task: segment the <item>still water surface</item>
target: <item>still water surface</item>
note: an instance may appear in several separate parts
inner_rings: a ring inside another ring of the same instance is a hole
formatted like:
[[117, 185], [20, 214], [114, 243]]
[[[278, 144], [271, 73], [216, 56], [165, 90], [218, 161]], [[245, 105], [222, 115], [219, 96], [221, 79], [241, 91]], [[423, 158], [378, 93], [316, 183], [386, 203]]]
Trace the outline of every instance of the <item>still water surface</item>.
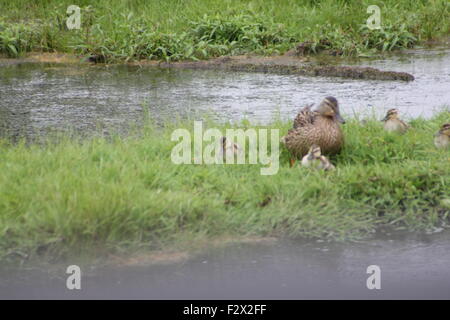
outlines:
[[267, 123], [278, 115], [287, 119], [292, 119], [300, 107], [306, 104], [319, 102], [324, 96], [333, 95], [338, 98], [344, 115], [365, 114], [381, 117], [388, 108], [397, 107], [405, 118], [422, 116], [429, 117], [443, 106], [450, 106], [450, 48], [409, 51], [405, 54], [392, 56], [387, 59], [369, 60], [352, 64], [375, 67], [380, 69], [409, 72], [415, 76], [415, 81], [410, 82], [392, 81], [368, 81], [334, 78], [305, 77], [294, 75], [285, 75], [239, 72], [220, 72], [212, 70], [199, 70], [161, 69], [150, 67], [113, 66], [109, 67], [41, 64], [30, 64], [0, 65], [0, 126], [2, 135], [16, 136], [30, 136], [70, 128], [83, 133], [101, 128], [105, 131], [115, 130], [124, 131], [132, 124], [140, 125], [147, 110], [153, 118], [168, 120], [175, 117], [202, 118], [206, 111], [220, 121], [235, 121], [246, 118], [253, 122]]
[[[269, 244], [243, 244], [209, 251], [185, 262], [168, 265], [94, 269], [84, 268], [80, 290], [66, 290], [66, 274], [62, 271], [59, 275], [41, 270], [26, 270], [4, 273], [0, 277], [0, 298], [89, 299], [360, 299], [450, 299], [450, 231], [435, 234], [380, 234], [374, 239], [358, 243], [329, 243], [310, 241], [281, 241]], [[381, 270], [381, 290], [367, 290], [366, 281], [369, 276], [366, 272], [369, 265], [378, 265]]]

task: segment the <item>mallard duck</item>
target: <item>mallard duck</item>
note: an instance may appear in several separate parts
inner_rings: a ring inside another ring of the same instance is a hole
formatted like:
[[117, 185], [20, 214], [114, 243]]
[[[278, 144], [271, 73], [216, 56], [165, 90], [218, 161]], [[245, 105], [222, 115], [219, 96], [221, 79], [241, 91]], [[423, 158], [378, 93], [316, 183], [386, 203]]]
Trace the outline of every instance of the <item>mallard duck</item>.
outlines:
[[384, 129], [389, 132], [392, 132], [405, 133], [409, 127], [409, 125], [404, 122], [399, 118], [398, 114], [398, 110], [394, 108], [395, 109], [392, 109], [388, 110], [386, 116], [381, 120], [385, 122], [384, 127]]
[[337, 99], [330, 96], [324, 99], [314, 111], [311, 110], [311, 106], [304, 107], [295, 118], [293, 128], [288, 131], [287, 135], [280, 140], [290, 152], [293, 157], [291, 160], [291, 165], [295, 162], [295, 158], [301, 158], [306, 154], [313, 144], [319, 146], [323, 154], [334, 154], [339, 152], [344, 142], [344, 137], [339, 123], [345, 123], [344, 119], [341, 117]]
[[450, 123], [447, 123], [442, 125], [441, 129], [435, 134], [434, 143], [437, 148], [449, 148], [450, 146]]
[[321, 153], [321, 149], [319, 145], [313, 144], [309, 150], [308, 154], [303, 157], [301, 163], [302, 166], [310, 168], [322, 169], [326, 171], [335, 169], [334, 165], [324, 156]]
[[223, 158], [225, 161], [227, 154], [231, 154], [234, 156], [233, 157], [241, 153], [242, 151], [241, 147], [238, 144], [228, 140], [224, 135], [220, 140], [221, 146], [220, 154]]

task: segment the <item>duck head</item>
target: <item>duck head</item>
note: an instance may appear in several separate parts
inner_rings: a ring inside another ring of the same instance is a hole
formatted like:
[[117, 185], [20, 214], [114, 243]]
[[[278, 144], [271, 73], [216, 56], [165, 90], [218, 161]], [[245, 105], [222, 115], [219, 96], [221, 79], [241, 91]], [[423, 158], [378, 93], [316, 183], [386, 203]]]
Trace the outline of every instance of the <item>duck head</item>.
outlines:
[[446, 123], [444, 124], [443, 124], [441, 128], [435, 135], [436, 136], [445, 135], [449, 137], [450, 139], [450, 123]]
[[345, 121], [340, 114], [339, 106], [338, 103], [337, 99], [331, 96], [328, 96], [321, 102], [316, 111], [320, 114], [326, 117], [329, 117], [343, 124], [345, 123]]
[[394, 108], [393, 109], [389, 109], [386, 114], [386, 116], [380, 121], [385, 121], [383, 122], [390, 120], [398, 118], [398, 110]]

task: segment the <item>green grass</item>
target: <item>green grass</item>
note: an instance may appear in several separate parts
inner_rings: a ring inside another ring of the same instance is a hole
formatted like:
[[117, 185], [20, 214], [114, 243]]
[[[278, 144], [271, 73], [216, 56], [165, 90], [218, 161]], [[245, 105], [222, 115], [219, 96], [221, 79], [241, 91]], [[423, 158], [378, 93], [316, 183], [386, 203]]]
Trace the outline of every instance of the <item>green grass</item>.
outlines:
[[[379, 121], [373, 119], [363, 125], [355, 119], [344, 125], [346, 144], [342, 152], [332, 159], [338, 170], [332, 172], [318, 172], [299, 167], [290, 168], [287, 150], [281, 149], [279, 174], [268, 176], [260, 176], [260, 165], [174, 165], [170, 159], [171, 149], [177, 143], [169, 141], [172, 130], [181, 126], [192, 130], [192, 123], [171, 124], [161, 129], [148, 124], [138, 135], [107, 138], [98, 137], [82, 141], [72, 137], [42, 144], [12, 144], [4, 140], [0, 142], [0, 260], [13, 259], [19, 256], [37, 257], [48, 254], [59, 258], [81, 252], [92, 255], [138, 249], [159, 249], [191, 239], [212, 239], [224, 236], [269, 236], [318, 238], [341, 241], [359, 239], [369, 236], [380, 226], [411, 230], [428, 230], [449, 221], [450, 205], [450, 150], [436, 150], [433, 144], [433, 135], [441, 124], [450, 120], [449, 111], [444, 111], [430, 120], [418, 119], [411, 121], [412, 128], [404, 136], [384, 132]], [[268, 128], [280, 128], [283, 135], [291, 123], [276, 121]], [[245, 121], [237, 127], [248, 128], [250, 123]], [[207, 126], [225, 127], [210, 122]]]
[[[306, 50], [311, 53], [327, 50], [331, 53], [358, 56], [369, 56], [378, 53], [412, 46], [425, 40], [436, 39], [450, 34], [450, 3], [446, 0], [415, 1], [403, 0], [374, 1], [328, 0], [319, 1], [307, 0], [201, 0], [179, 1], [175, 0], [157, 1], [122, 1], [50, 0], [35, 2], [24, 0], [11, 1], [0, 0], [0, 52], [11, 57], [16, 57], [30, 51], [52, 51], [103, 55], [108, 61], [122, 61], [148, 59], [171, 61], [204, 59], [224, 55], [234, 55], [247, 53], [268, 54], [283, 53], [300, 42], [309, 41]], [[67, 7], [73, 4], [79, 5], [82, 9], [81, 14], [82, 30], [67, 30], [65, 24]], [[368, 6], [374, 4], [381, 8], [381, 30], [370, 30], [364, 25], [369, 16], [366, 11]]]

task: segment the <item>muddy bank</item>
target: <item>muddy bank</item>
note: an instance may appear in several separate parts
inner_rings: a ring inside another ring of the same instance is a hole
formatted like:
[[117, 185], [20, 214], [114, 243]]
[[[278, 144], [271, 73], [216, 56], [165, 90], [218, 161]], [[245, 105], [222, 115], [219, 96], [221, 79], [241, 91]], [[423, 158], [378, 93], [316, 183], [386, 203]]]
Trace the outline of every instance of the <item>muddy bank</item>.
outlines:
[[23, 63], [44, 63], [69, 64], [86, 63], [87, 59], [83, 57], [77, 56], [72, 54], [60, 53], [30, 53], [20, 58], [8, 58], [4, 55], [0, 55], [0, 67], [22, 64]]
[[379, 80], [390, 80], [413, 81], [415, 76], [406, 72], [384, 71], [369, 67], [347, 66], [321, 64], [311, 61], [307, 58], [286, 55], [279, 57], [256, 57], [244, 56], [222, 57], [206, 61], [190, 62], [166, 63], [160, 63], [159, 67], [172, 68], [205, 69], [235, 71], [256, 72], [280, 74], [295, 74], [303, 76], [338, 77], [352, 79]]
[[[303, 76], [322, 77], [335, 77], [351, 79], [414, 81], [414, 75], [405, 72], [385, 71], [370, 67], [366, 67], [335, 65], [318, 62], [307, 57], [296, 56], [289, 53], [283, 56], [264, 57], [254, 56], [243, 56], [221, 57], [209, 60], [192, 62], [188, 61], [167, 63], [163, 62], [143, 60], [143, 61], [126, 63], [130, 65], [149, 66], [156, 66], [164, 68], [199, 69], [219, 70], [253, 72], [281, 74], [282, 75], [291, 74], [295, 74]], [[28, 62], [33, 63], [39, 62], [44, 63], [68, 63], [103, 64], [101, 57], [83, 57], [66, 54], [54, 53], [33, 53], [21, 59], [0, 59], [0, 66], [24, 63]]]
[[161, 266], [176, 264], [182, 264], [198, 257], [206, 252], [212, 251], [225, 250], [234, 246], [253, 245], [262, 247], [275, 245], [282, 238], [265, 236], [234, 236], [224, 235], [206, 239], [196, 238], [187, 243], [182, 243], [166, 245], [160, 249], [142, 248], [129, 248], [125, 251], [118, 250], [110, 252], [100, 249], [93, 255], [86, 254], [86, 251], [73, 252], [59, 256], [56, 256], [50, 252], [43, 251], [36, 255], [29, 255], [20, 251], [12, 250], [7, 254], [0, 258], [0, 287], [2, 282], [1, 275], [16, 271], [20, 272], [29, 269], [44, 270], [49, 273], [64, 272], [65, 268], [68, 264], [75, 264], [89, 269], [102, 268], [140, 267]]

